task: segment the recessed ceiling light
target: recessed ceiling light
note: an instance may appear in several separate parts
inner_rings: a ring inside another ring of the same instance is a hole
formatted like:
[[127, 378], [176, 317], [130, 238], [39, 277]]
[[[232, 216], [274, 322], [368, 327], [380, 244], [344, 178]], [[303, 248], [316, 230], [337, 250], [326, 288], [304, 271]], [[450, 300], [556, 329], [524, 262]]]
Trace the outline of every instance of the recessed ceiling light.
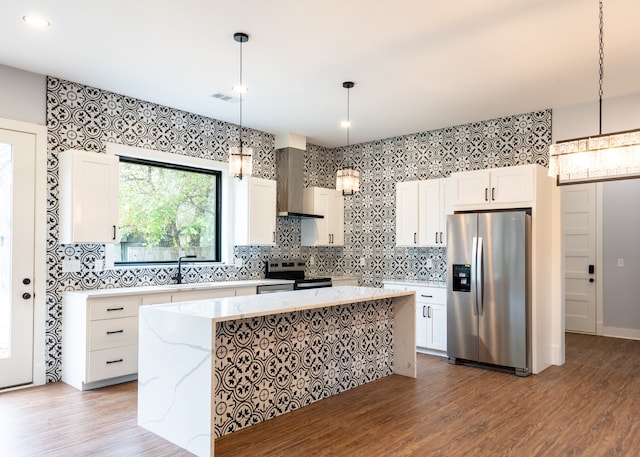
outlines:
[[24, 17], [23, 15], [23, 21], [32, 26], [40, 28], [46, 28], [50, 26], [50, 22], [46, 19], [41, 17], [29, 15], [25, 15]]

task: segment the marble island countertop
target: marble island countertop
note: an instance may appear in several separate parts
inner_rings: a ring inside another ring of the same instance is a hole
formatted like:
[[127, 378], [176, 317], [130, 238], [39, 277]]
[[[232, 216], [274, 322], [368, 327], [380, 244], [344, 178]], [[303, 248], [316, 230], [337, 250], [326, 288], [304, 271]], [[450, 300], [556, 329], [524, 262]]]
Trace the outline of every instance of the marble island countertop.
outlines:
[[217, 322], [290, 312], [374, 300], [412, 295], [415, 292], [366, 287], [347, 286], [323, 288], [259, 295], [244, 296], [181, 302], [146, 306], [155, 310], [210, 319]]

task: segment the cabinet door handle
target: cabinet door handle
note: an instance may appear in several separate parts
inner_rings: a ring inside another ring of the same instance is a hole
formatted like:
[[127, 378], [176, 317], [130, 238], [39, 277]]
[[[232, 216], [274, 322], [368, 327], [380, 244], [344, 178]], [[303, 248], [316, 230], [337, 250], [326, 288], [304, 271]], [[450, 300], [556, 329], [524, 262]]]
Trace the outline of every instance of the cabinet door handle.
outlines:
[[428, 306], [427, 311], [427, 318], [431, 318], [432, 317], [431, 314], [431, 306]]
[[123, 362], [123, 359], [118, 359], [116, 360], [106, 361], [106, 364], [120, 363]]
[[119, 307], [117, 308], [107, 308], [107, 312], [116, 311], [120, 311], [124, 310], [124, 307]]
[[414, 244], [417, 244], [417, 234], [418, 233], [414, 232], [414, 236], [413, 238], [414, 240]]
[[426, 298], [433, 298], [433, 296], [431, 295], [427, 295], [421, 294], [421, 297]]
[[488, 201], [488, 188], [485, 188], [484, 192], [485, 196], [485, 201]]
[[492, 201], [495, 201], [495, 187], [492, 187], [491, 192], [491, 197]]
[[273, 237], [273, 241], [275, 244], [276, 240], [276, 235], [275, 230], [273, 233], [272, 231]]
[[425, 308], [427, 307], [423, 306], [423, 314], [422, 312], [423, 317], [426, 317], [425, 312]]
[[113, 334], [124, 333], [124, 330], [122, 329], [114, 331], [107, 331], [106, 334], [109, 335]]
[[113, 240], [116, 240], [116, 225], [113, 225]]
[[440, 232], [440, 244], [441, 244], [445, 243], [443, 241], [443, 232]]

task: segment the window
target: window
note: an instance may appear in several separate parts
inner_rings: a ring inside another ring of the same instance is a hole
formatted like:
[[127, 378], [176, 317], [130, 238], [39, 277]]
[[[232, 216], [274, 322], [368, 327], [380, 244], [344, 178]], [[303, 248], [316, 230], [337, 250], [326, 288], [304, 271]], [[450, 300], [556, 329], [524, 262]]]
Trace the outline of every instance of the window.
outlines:
[[120, 225], [121, 243], [115, 246], [114, 256], [116, 264], [147, 263], [164, 263], [174, 261], [181, 255], [196, 255], [198, 260], [221, 262], [221, 171], [211, 170], [120, 156]]

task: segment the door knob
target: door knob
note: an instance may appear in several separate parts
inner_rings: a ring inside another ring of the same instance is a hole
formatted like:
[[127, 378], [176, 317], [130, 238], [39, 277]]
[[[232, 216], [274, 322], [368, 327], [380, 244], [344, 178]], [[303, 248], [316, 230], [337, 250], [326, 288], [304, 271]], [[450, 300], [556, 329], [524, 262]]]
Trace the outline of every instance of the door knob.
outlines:
[[26, 292], [24, 294], [23, 292], [22, 298], [26, 300], [30, 299], [31, 298], [31, 294]]
[[31, 282], [30, 278], [24, 278], [22, 282], [25, 285], [29, 285]]
[[592, 283], [595, 281], [594, 278], [589, 278], [589, 282]]

